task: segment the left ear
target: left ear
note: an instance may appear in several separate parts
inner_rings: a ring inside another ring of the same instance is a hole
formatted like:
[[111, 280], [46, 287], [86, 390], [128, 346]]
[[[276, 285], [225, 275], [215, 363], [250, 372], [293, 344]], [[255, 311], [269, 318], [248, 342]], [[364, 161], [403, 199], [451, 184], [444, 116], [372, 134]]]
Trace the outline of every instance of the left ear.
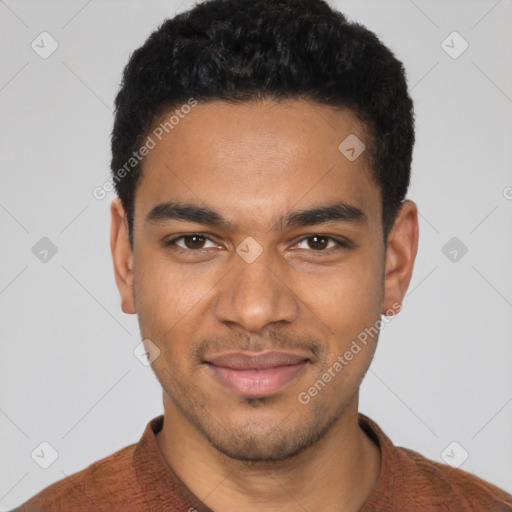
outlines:
[[384, 297], [381, 314], [387, 314], [392, 310], [397, 314], [400, 308], [411, 279], [418, 246], [419, 233], [417, 204], [410, 200], [405, 200], [402, 204], [388, 238], [388, 244], [386, 254], [384, 292]]

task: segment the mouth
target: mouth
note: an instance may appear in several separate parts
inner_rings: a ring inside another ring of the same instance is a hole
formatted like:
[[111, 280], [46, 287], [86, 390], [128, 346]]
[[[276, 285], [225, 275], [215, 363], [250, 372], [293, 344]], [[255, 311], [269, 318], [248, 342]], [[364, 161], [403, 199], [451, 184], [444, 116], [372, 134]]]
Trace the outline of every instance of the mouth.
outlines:
[[238, 394], [248, 397], [263, 397], [275, 394], [300, 375], [300, 374], [310, 362], [309, 358], [297, 354], [271, 351], [259, 354], [245, 352], [227, 353], [215, 356], [204, 362], [210, 370], [215, 379], [219, 381], [224, 386]]

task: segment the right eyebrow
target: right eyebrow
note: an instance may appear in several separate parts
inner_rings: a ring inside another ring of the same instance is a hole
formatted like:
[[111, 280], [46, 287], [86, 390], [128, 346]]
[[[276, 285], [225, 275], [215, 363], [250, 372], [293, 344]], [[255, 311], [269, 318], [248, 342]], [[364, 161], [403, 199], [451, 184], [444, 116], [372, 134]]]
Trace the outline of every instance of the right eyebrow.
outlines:
[[188, 203], [170, 201], [159, 204], [152, 208], [146, 217], [145, 222], [154, 224], [163, 223], [170, 220], [175, 220], [196, 223], [232, 230], [234, 226], [220, 214], [211, 208]]

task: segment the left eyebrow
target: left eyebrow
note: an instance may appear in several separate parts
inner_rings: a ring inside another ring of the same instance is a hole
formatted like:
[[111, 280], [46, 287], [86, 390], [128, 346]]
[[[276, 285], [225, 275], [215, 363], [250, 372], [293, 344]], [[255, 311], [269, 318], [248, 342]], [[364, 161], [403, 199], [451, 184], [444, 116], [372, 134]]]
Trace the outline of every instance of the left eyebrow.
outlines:
[[347, 203], [341, 201], [327, 205], [292, 211], [277, 219], [274, 230], [283, 230], [291, 227], [304, 226], [312, 226], [332, 222], [343, 222], [357, 224], [366, 224], [368, 221], [367, 215], [360, 209]]

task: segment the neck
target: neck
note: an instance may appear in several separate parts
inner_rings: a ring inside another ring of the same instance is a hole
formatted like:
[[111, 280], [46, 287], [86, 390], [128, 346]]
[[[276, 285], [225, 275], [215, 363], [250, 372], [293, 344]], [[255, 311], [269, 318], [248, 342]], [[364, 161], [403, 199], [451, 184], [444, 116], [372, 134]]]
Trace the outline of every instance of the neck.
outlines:
[[189, 423], [164, 393], [164, 426], [156, 436], [158, 446], [168, 464], [188, 488], [212, 510], [235, 510], [243, 512], [307, 510], [311, 512], [334, 510], [344, 512], [357, 512], [369, 497], [378, 480], [381, 464], [381, 456], [378, 448], [358, 425], [358, 395], [349, 405], [324, 436], [302, 452], [286, 460], [261, 463], [234, 460], [217, 451], [202, 434]]

